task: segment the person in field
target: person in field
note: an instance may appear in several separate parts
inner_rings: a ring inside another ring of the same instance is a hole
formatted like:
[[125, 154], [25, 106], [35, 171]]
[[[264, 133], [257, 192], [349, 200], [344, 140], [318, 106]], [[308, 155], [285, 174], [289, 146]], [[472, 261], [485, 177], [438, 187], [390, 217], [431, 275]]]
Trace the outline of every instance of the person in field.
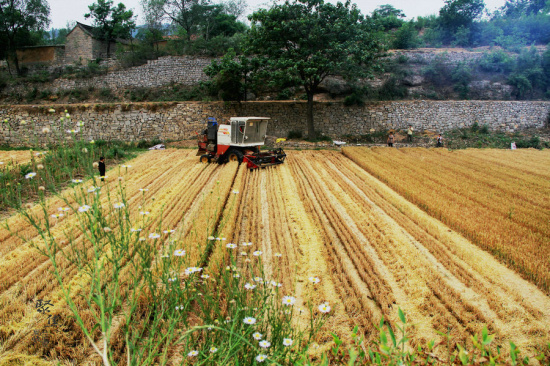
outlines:
[[439, 134], [437, 140], [437, 147], [443, 147], [443, 143], [442, 141], [443, 139], [441, 134]]
[[393, 147], [394, 139], [393, 131], [392, 133], [391, 131], [387, 140], [387, 143], [389, 147]]
[[407, 131], [407, 134], [408, 142], [412, 142], [413, 129], [412, 125], [410, 125]]
[[105, 158], [101, 156], [98, 165], [98, 169], [101, 177], [101, 181], [104, 181], [105, 173], [106, 169], [105, 164]]

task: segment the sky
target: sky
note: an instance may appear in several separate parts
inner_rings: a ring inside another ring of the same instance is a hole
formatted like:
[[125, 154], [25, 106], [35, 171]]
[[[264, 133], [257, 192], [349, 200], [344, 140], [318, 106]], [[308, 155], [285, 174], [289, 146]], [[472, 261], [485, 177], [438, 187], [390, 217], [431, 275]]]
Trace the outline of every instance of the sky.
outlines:
[[[403, 10], [408, 19], [419, 16], [424, 16], [432, 14], [437, 14], [439, 10], [444, 4], [444, 0], [357, 0], [352, 2], [356, 3], [363, 14], [370, 14], [377, 6], [385, 4], [392, 4], [395, 8]], [[50, 28], [61, 28], [66, 27], [68, 22], [72, 22], [77, 21], [86, 24], [91, 24], [91, 19], [85, 19], [84, 15], [88, 10], [88, 6], [96, 1], [94, 0], [48, 0], [50, 7], [50, 13], [51, 21]], [[115, 5], [121, 2], [125, 4], [127, 8], [132, 9], [137, 16], [137, 24], [140, 25], [144, 23], [144, 18], [141, 5], [141, 0], [114, 0]], [[261, 7], [269, 7], [271, 1], [261, 0], [248, 0], [249, 7], [248, 12], [250, 13]], [[485, 0], [485, 4], [490, 11], [502, 6], [506, 0]], [[219, 1], [213, 0], [214, 3]]]

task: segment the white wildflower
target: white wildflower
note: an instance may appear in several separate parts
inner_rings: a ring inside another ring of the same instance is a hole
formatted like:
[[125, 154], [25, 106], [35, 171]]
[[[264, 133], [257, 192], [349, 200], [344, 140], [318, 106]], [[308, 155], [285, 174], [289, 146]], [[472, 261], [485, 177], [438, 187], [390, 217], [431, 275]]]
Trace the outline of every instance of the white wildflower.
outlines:
[[263, 340], [259, 342], [259, 346], [263, 348], [267, 348], [266, 349], [270, 347], [271, 343], [270, 342], [266, 340]]
[[317, 277], [309, 277], [309, 281], [314, 284], [316, 284], [320, 282], [320, 279]]
[[319, 304], [318, 310], [319, 308], [319, 311], [323, 313], [327, 313], [330, 312], [331, 308], [328, 304], [329, 303], [325, 303], [320, 305]]
[[186, 253], [186, 251], [181, 249], [177, 249], [176, 251], [175, 249], [174, 255], [177, 256], [184, 256]]
[[283, 305], [285, 305], [289, 306], [294, 305], [294, 304], [296, 300], [294, 297], [290, 296], [284, 296], [282, 300]]
[[87, 205], [85, 205], [81, 206], [78, 210], [80, 212], [84, 212], [88, 211], [91, 207]]

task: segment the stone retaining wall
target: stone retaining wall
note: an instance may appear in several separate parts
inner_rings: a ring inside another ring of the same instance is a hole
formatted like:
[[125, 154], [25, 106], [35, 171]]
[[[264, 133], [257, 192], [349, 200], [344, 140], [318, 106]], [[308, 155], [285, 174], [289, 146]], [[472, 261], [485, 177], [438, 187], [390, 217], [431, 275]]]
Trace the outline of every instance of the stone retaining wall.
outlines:
[[[267, 135], [286, 137], [289, 131], [306, 131], [306, 102], [249, 102], [240, 104], [217, 102], [184, 102], [180, 103], [146, 103], [102, 105], [78, 105], [54, 106], [56, 114], [48, 113], [49, 106], [0, 106], [0, 121], [8, 120], [0, 125], [0, 143], [15, 145], [29, 144], [37, 140], [42, 143], [66, 136], [65, 130], [76, 128], [76, 121], [84, 121], [84, 126], [78, 134], [87, 139], [120, 140], [131, 141], [159, 139], [181, 140], [194, 137], [196, 132], [204, 128], [207, 117], [212, 116], [223, 122], [232, 116], [262, 116], [271, 117]], [[347, 107], [340, 103], [315, 103], [314, 111], [316, 130], [332, 137], [367, 134], [373, 129], [391, 128], [404, 129], [411, 125], [418, 131], [427, 130], [439, 132], [459, 127], [466, 127], [478, 121], [479, 125], [487, 124], [491, 129], [511, 132], [525, 128], [541, 128], [547, 125], [550, 111], [550, 102], [534, 101], [519, 102], [515, 101], [393, 101], [372, 103], [361, 107]], [[61, 113], [66, 107], [71, 115], [71, 120], [60, 121]], [[44, 127], [51, 129], [51, 133], [41, 133]], [[23, 119], [26, 123], [21, 125]]]

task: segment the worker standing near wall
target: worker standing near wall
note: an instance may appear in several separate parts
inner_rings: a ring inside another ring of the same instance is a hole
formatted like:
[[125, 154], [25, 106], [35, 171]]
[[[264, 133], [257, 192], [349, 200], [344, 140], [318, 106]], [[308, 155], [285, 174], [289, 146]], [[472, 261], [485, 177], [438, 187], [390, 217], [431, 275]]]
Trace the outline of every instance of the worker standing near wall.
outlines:
[[101, 156], [98, 165], [98, 169], [101, 177], [101, 181], [104, 181], [105, 174], [106, 170], [105, 163], [105, 158]]
[[387, 143], [389, 147], [393, 147], [394, 140], [394, 136], [393, 132], [390, 132], [389, 137], [388, 135]]
[[437, 147], [443, 147], [443, 139], [441, 134], [439, 134], [437, 140]]
[[408, 142], [412, 142], [413, 130], [413, 129], [412, 125], [410, 125], [407, 131]]

